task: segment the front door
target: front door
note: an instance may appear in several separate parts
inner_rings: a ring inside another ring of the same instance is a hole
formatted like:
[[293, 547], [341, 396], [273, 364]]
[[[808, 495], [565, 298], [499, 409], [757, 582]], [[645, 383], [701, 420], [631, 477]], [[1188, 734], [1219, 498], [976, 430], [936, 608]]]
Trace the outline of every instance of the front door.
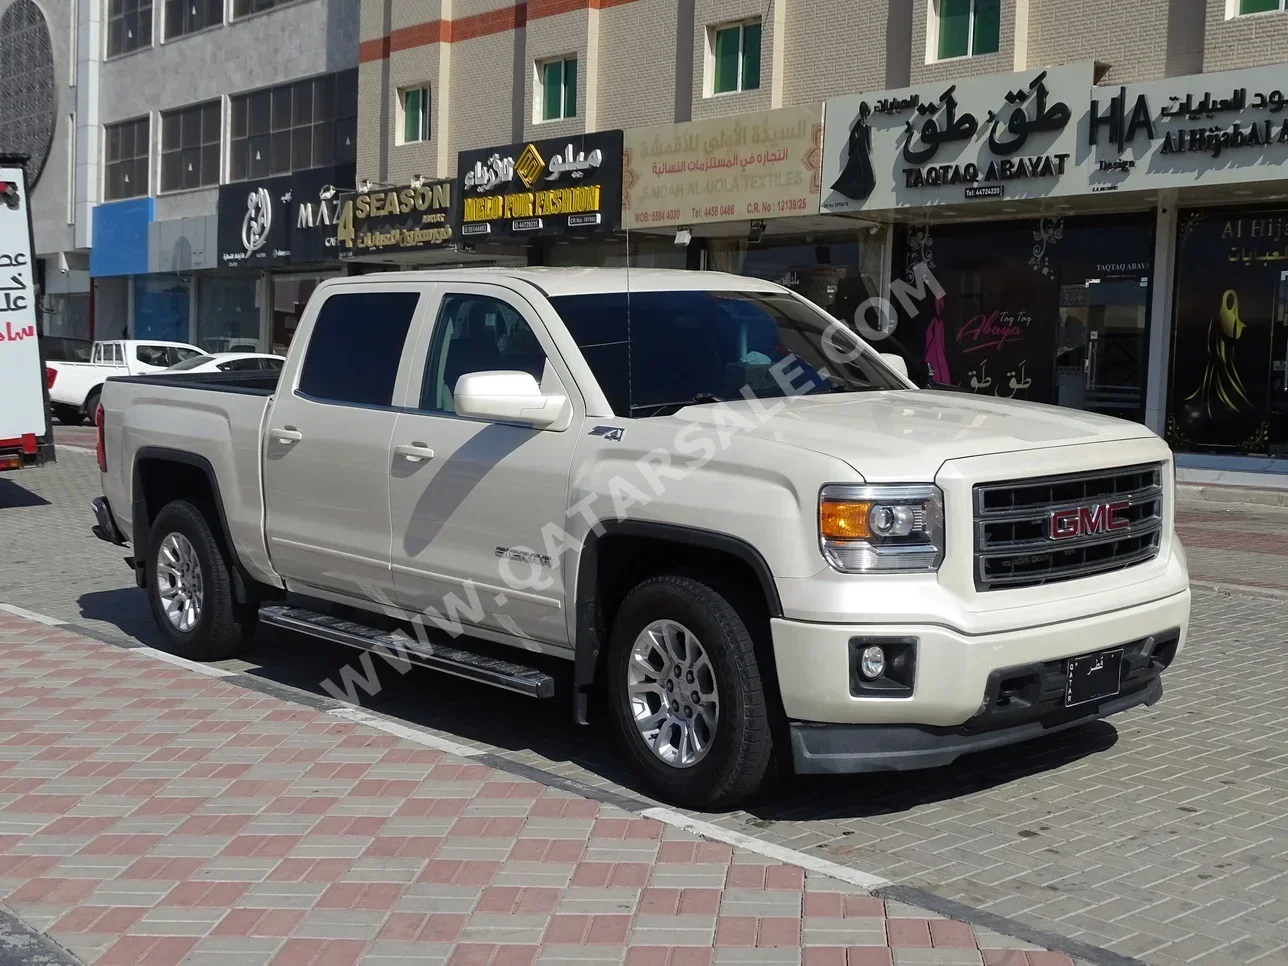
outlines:
[[[584, 406], [533, 307], [516, 294], [491, 285], [442, 285], [432, 327], [426, 326], [425, 366], [413, 379], [412, 403], [397, 417], [389, 486], [393, 536], [391, 556], [398, 601], [407, 610], [557, 647], [568, 645], [563, 569], [546, 548], [543, 528], [552, 523], [566, 530], [570, 468]], [[560, 432], [456, 416], [452, 398], [457, 379], [468, 372], [515, 369], [533, 374], [545, 392], [569, 394], [575, 411], [570, 427]], [[507, 573], [524, 584], [520, 588], [507, 579]]]
[[267, 546], [273, 563], [292, 591], [391, 602], [389, 487], [390, 446], [397, 415], [406, 387], [417, 337], [416, 308], [431, 286], [411, 284], [401, 289], [333, 290], [310, 321], [306, 318], [300, 332], [303, 360], [293, 356], [281, 379], [265, 433], [264, 473]]
[[1143, 420], [1148, 347], [1147, 324], [1150, 291], [1148, 276], [1119, 278], [1089, 279], [1084, 283], [1061, 287], [1060, 327], [1057, 336], [1055, 368], [1056, 403], [1063, 405], [1137, 421]]

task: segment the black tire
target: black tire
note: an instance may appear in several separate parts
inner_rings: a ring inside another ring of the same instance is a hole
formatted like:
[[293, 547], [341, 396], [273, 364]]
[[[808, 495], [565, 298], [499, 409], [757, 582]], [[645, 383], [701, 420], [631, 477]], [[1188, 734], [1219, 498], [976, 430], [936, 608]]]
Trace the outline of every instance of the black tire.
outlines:
[[95, 425], [96, 415], [101, 396], [101, 389], [96, 388], [87, 395], [84, 406], [83, 420], [90, 425]]
[[[150, 532], [147, 593], [154, 619], [176, 655], [199, 661], [214, 661], [232, 657], [240, 652], [253, 633], [258, 619], [258, 607], [238, 604], [233, 595], [230, 571], [222, 548], [204, 513], [191, 503], [180, 500], [167, 504], [157, 515]], [[202, 604], [197, 622], [190, 631], [179, 630], [166, 614], [161, 598], [157, 563], [163, 542], [172, 533], [182, 535], [192, 546], [201, 572]]]
[[[634, 588], [619, 607], [610, 636], [607, 658], [607, 693], [613, 719], [631, 761], [663, 799], [688, 807], [714, 810], [732, 808], [752, 797], [767, 779], [773, 759], [771, 719], [756, 657], [752, 629], [727, 596], [697, 578], [673, 574], [650, 578]], [[706, 755], [686, 768], [665, 763], [648, 747], [635, 722], [628, 692], [628, 666], [635, 639], [652, 622], [665, 619], [677, 621], [697, 636], [711, 663], [720, 704], [715, 732]]]

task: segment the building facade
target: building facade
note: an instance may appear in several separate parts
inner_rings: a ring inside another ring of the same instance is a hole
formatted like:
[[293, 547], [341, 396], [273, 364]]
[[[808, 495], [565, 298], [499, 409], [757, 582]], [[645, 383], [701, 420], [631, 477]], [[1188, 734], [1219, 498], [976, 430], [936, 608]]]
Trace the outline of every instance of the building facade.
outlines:
[[[527, 0], [362, 0], [360, 33], [358, 178], [389, 185], [455, 177], [458, 232], [485, 215], [497, 220], [454, 242], [464, 249], [546, 264], [648, 264], [720, 269], [781, 280], [902, 354], [922, 376], [995, 396], [1029, 399], [1139, 420], [1169, 437], [1188, 473], [1225, 475], [1279, 469], [1288, 443], [1288, 264], [1288, 136], [1283, 109], [1288, 82], [1288, 11], [1284, 0], [857, 0]], [[590, 138], [622, 131], [622, 217], [579, 224], [539, 216], [574, 197], [552, 194], [569, 156], [590, 158]], [[483, 179], [496, 202], [471, 200]]]
[[136, 337], [191, 342], [209, 351], [285, 348], [309, 294], [322, 278], [342, 272], [334, 235], [340, 194], [355, 187], [358, 26], [358, 0], [78, 0], [90, 12], [80, 38], [97, 81], [97, 170], [90, 271], [94, 281], [95, 329], [100, 338]]

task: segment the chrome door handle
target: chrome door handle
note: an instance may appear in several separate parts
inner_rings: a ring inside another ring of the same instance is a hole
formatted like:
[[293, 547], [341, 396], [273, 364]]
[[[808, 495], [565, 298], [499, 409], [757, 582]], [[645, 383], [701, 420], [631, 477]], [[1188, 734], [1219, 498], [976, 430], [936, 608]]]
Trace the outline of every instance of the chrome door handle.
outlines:
[[270, 432], [271, 437], [281, 442], [290, 443], [300, 441], [304, 438], [302, 433], [290, 428], [283, 429], [271, 429]]
[[419, 441], [407, 444], [397, 444], [394, 448], [394, 453], [412, 461], [428, 460], [434, 458], [434, 450]]

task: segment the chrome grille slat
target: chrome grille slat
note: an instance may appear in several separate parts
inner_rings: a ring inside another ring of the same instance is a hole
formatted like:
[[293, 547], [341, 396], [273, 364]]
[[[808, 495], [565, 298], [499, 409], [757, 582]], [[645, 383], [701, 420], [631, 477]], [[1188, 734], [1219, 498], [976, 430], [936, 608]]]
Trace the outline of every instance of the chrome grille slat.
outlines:
[[[974, 579], [977, 590], [1012, 589], [1102, 574], [1147, 562], [1157, 556], [1161, 543], [1163, 516], [1162, 464], [1149, 464], [1081, 473], [980, 484], [974, 486]], [[1051, 516], [1058, 511], [1109, 504], [1122, 504], [1117, 516], [1129, 525], [1113, 531], [1082, 533], [1059, 539], [1051, 538]]]

